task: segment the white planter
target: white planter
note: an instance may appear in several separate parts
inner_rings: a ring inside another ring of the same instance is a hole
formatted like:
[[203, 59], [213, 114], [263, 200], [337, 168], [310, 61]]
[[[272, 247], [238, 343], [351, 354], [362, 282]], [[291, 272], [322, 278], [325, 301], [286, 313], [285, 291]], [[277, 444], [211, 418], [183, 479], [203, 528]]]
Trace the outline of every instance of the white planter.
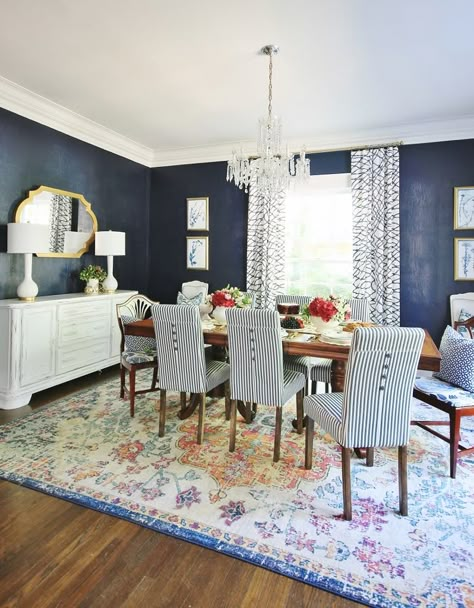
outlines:
[[84, 292], [89, 295], [94, 295], [99, 293], [99, 280], [97, 279], [89, 279], [87, 282]]
[[217, 306], [212, 313], [212, 316], [216, 322], [222, 325], [225, 325], [226, 323], [225, 315], [226, 307], [221, 306]]
[[321, 317], [311, 316], [311, 323], [313, 327], [316, 331], [320, 333], [324, 330], [330, 329], [334, 329], [338, 327], [338, 321], [334, 320], [327, 321], [323, 321]]

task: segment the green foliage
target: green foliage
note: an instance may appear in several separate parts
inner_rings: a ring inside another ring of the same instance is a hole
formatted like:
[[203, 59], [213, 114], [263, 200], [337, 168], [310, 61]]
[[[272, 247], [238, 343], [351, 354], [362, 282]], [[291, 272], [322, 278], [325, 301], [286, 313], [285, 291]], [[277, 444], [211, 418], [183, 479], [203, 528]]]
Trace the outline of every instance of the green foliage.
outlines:
[[97, 265], [93, 265], [91, 264], [81, 270], [79, 276], [81, 280], [86, 282], [90, 279], [98, 279], [100, 283], [105, 280], [107, 276], [107, 272], [101, 266]]

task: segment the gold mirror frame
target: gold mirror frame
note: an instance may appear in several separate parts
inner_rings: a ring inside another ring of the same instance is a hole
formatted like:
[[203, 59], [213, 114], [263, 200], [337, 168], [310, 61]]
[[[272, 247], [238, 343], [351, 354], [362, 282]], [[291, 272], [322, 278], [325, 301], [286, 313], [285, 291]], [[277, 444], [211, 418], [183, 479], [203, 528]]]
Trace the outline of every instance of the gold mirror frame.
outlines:
[[15, 223], [21, 223], [21, 218], [24, 208], [29, 204], [33, 204], [35, 197], [44, 192], [48, 192], [63, 196], [67, 196], [73, 199], [77, 199], [79, 203], [83, 205], [87, 214], [89, 215], [92, 221], [92, 230], [90, 236], [84, 244], [83, 248], [76, 252], [48, 252], [35, 254], [39, 257], [72, 258], [78, 258], [88, 251], [90, 246], [95, 238], [95, 234], [98, 228], [97, 218], [92, 210], [91, 205], [81, 194], [42, 185], [34, 190], [30, 190], [28, 197], [21, 202], [18, 207], [15, 214]]

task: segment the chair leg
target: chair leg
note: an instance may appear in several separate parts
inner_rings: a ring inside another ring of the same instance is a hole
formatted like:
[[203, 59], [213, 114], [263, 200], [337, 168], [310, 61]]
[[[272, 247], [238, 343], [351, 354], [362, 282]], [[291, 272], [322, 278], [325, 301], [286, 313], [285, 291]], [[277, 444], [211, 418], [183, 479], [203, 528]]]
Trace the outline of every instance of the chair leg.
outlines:
[[204, 420], [205, 416], [206, 398], [206, 393], [201, 393], [199, 397], [199, 415], [198, 419], [197, 442], [198, 444], [202, 444], [203, 440], [204, 430]]
[[371, 467], [373, 466], [374, 462], [374, 449], [372, 446], [371, 448], [367, 448], [366, 455], [366, 466]]
[[329, 391], [329, 383], [325, 383], [325, 393], [328, 393]]
[[155, 390], [157, 382], [158, 376], [158, 371], [157, 367], [154, 367], [153, 370], [152, 380], [151, 389], [154, 390]]
[[135, 394], [136, 372], [136, 371], [133, 366], [132, 366], [129, 372], [129, 387], [130, 409], [130, 413], [131, 417], [134, 417]]
[[236, 429], [237, 409], [237, 400], [230, 400], [230, 423], [229, 446], [229, 452], [235, 452]]
[[181, 412], [185, 410], [186, 408], [186, 392], [180, 392], [180, 408]]
[[230, 400], [230, 384], [228, 380], [224, 385], [225, 395], [225, 418], [227, 421], [230, 420], [230, 407], [231, 409]]
[[121, 364], [120, 367], [120, 398], [124, 398], [125, 393], [125, 389], [126, 371], [125, 367]]
[[312, 382], [311, 380], [311, 394], [316, 394], [317, 392], [317, 381], [313, 380]]
[[399, 501], [400, 513], [403, 517], [408, 515], [408, 500], [407, 477], [408, 470], [407, 469], [407, 445], [398, 447], [398, 464], [399, 486]]
[[342, 447], [342, 471], [343, 493], [343, 503], [344, 519], [348, 521], [352, 520], [352, 506], [351, 483], [351, 455], [352, 451], [351, 448]]
[[166, 390], [160, 388], [160, 401], [159, 424], [159, 437], [163, 437], [165, 433], [166, 408]]
[[305, 428], [305, 469], [311, 469], [312, 467], [313, 443], [314, 435], [314, 419], [306, 415], [305, 418], [306, 427]]
[[461, 417], [455, 408], [455, 411], [450, 413], [450, 474], [451, 478], [456, 479], [456, 474], [458, 453], [460, 437], [460, 427]]
[[276, 407], [276, 419], [275, 430], [274, 445], [273, 462], [278, 462], [280, 457], [281, 432], [282, 422], [282, 407]]
[[304, 390], [300, 390], [296, 395], [297, 422], [297, 430], [298, 434], [303, 434], [303, 414], [304, 416], [303, 408]]
[[253, 406], [252, 402], [248, 401], [246, 401], [245, 404], [245, 418], [246, 424], [250, 424], [252, 421], [252, 406]]

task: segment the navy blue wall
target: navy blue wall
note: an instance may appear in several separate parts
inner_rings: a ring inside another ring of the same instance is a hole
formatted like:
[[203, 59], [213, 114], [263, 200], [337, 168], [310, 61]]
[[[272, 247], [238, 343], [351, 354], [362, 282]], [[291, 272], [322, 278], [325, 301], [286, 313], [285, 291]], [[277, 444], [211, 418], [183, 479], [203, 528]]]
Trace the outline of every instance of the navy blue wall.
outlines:
[[[209, 283], [210, 292], [229, 283], [240, 288], [245, 289], [246, 256], [247, 195], [232, 184], [226, 183], [226, 162], [217, 162], [152, 169], [150, 213], [150, 272], [149, 293], [151, 297], [165, 303], [172, 303], [176, 301], [177, 292], [185, 281], [199, 280]], [[209, 196], [209, 232], [186, 232], [186, 198]], [[209, 271], [186, 270], [186, 236], [199, 235], [209, 236]]]
[[449, 303], [449, 294], [474, 291], [474, 282], [454, 281], [454, 237], [474, 237], [474, 231], [453, 231], [453, 187], [474, 185], [474, 140], [458, 141], [402, 146], [400, 150], [400, 221], [401, 243], [401, 325], [427, 327], [438, 344], [445, 326], [450, 322]]
[[[127, 256], [114, 259], [114, 273], [121, 288], [134, 288], [145, 291], [148, 283], [148, 214], [150, 183], [150, 170], [138, 164], [68, 136], [0, 108], [0, 299], [16, 296], [16, 287], [23, 277], [23, 256], [6, 254], [6, 224], [14, 220], [15, 211], [19, 202], [27, 196], [29, 190], [42, 184], [83, 194], [90, 203], [97, 217], [99, 229], [126, 231]], [[106, 257], [96, 257], [91, 253], [76, 259], [42, 258], [33, 257], [33, 277], [39, 286], [40, 295], [58, 294], [81, 291], [85, 285], [77, 278], [79, 269], [90, 262], [98, 263], [106, 267]]]

